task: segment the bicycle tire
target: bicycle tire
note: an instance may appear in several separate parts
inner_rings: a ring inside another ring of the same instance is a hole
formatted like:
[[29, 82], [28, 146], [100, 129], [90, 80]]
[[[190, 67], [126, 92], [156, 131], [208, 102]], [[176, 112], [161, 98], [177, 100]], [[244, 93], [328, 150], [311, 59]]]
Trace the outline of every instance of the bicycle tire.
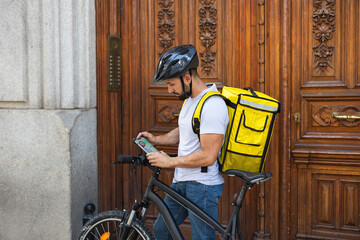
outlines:
[[[108, 211], [100, 213], [86, 223], [81, 232], [77, 240], [119, 240], [123, 229], [124, 219], [127, 219], [125, 213], [120, 211]], [[130, 231], [128, 239], [136, 239], [155, 240], [155, 239], [149, 229], [141, 221], [136, 218], [134, 218], [132, 222]]]

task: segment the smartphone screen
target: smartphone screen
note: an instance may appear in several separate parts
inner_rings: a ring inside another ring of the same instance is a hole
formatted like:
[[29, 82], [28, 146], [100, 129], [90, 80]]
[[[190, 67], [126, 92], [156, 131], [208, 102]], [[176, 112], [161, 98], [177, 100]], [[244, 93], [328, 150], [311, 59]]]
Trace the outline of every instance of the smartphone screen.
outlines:
[[146, 138], [142, 136], [143, 137], [138, 138], [134, 138], [133, 140], [135, 144], [136, 144], [146, 153], [154, 152], [158, 152], [158, 151]]

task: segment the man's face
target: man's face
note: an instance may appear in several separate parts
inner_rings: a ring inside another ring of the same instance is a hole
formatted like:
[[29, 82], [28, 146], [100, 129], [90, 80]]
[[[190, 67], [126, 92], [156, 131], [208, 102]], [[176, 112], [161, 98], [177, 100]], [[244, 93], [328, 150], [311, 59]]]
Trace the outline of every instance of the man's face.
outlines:
[[182, 86], [181, 82], [179, 78], [172, 78], [167, 80], [168, 92], [176, 95], [179, 96], [183, 93]]
[[178, 78], [167, 79], [168, 92], [174, 94], [179, 97], [180, 100], [185, 100], [187, 97], [185, 93], [190, 91], [190, 87], [188, 81], [185, 76], [184, 81], [185, 92], [184, 92], [182, 87], [181, 80]]

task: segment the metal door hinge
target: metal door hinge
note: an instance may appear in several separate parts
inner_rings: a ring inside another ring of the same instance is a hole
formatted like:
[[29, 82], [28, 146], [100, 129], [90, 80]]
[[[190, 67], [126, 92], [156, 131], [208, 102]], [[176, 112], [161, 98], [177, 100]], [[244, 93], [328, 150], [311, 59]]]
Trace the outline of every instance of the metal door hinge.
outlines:
[[301, 113], [297, 112], [293, 114], [293, 118], [296, 123], [299, 123], [301, 120], [300, 114]]

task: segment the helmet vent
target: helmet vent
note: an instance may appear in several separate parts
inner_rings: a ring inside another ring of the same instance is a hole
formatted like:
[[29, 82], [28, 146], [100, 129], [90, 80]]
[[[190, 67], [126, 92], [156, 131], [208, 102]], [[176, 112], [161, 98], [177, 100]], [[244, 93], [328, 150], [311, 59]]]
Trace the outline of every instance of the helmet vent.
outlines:
[[164, 76], [169, 76], [171, 71], [171, 67], [170, 69], [169, 67], [163, 75]]
[[166, 62], [172, 55], [171, 54], [165, 57], [164, 58], [162, 61], [162, 62]]
[[169, 64], [168, 68], [169, 66], [169, 68], [173, 66], [179, 62], [179, 59], [177, 59], [173, 61]]
[[189, 52], [189, 50], [185, 48], [181, 50], [180, 54], [183, 55]]

